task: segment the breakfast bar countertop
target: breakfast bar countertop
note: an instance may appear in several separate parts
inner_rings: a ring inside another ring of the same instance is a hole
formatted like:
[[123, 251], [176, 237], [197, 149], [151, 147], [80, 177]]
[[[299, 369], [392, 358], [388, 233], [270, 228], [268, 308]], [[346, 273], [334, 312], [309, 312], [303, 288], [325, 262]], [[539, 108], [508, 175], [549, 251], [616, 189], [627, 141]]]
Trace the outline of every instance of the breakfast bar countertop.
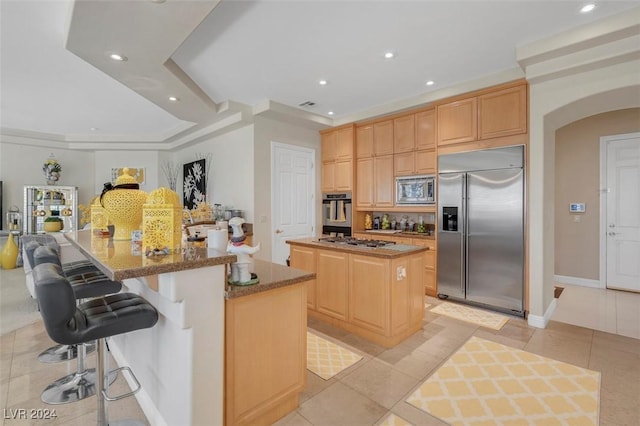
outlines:
[[319, 241], [318, 237], [310, 237], [306, 238], [289, 240], [285, 242], [291, 245], [299, 245], [314, 248], [332, 250], [375, 257], [391, 259], [429, 250], [423, 246], [416, 246], [400, 244], [389, 245], [384, 247], [378, 247], [374, 248], [345, 244], [340, 244], [322, 241]]
[[142, 252], [136, 253], [132, 249], [132, 241], [115, 241], [111, 239], [94, 235], [91, 230], [81, 230], [64, 234], [68, 241], [91, 260], [104, 273], [112, 280], [120, 280], [141, 277], [231, 263], [237, 260], [236, 256], [228, 253], [206, 248], [194, 248], [164, 255], [145, 256]]
[[253, 271], [259, 279], [259, 283], [251, 285], [227, 285], [227, 289], [225, 293], [225, 299], [231, 299], [246, 296], [253, 294], [310, 280], [316, 277], [315, 272], [309, 272], [261, 260], [253, 259]]

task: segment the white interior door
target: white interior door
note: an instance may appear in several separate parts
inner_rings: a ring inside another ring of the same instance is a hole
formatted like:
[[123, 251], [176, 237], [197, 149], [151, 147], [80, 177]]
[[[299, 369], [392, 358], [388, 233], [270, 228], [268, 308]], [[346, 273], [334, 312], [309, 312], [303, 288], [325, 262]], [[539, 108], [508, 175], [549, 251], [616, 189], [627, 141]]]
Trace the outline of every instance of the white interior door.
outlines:
[[311, 149], [273, 142], [271, 146], [272, 166], [272, 258], [272, 263], [285, 264], [289, 254], [289, 246], [285, 240], [315, 236], [315, 168], [314, 164], [315, 152]]
[[606, 284], [608, 288], [622, 289], [640, 292], [640, 133], [613, 137], [606, 141], [607, 171], [606, 233], [607, 254], [606, 259]]

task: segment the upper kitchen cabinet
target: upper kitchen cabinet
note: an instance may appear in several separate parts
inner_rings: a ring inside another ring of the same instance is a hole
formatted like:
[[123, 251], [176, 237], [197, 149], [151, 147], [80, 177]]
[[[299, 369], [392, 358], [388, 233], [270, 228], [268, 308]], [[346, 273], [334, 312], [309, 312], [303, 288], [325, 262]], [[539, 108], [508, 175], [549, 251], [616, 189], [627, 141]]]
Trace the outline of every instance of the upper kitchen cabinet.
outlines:
[[356, 171], [357, 178], [356, 191], [356, 209], [367, 209], [375, 207], [389, 207], [393, 206], [394, 202], [393, 198], [394, 194], [393, 161], [394, 155], [389, 155], [377, 157], [365, 158], [357, 160]]
[[373, 125], [366, 125], [364, 126], [357, 127], [356, 132], [356, 158], [360, 159], [363, 158], [369, 158], [373, 156]]
[[483, 95], [478, 97], [479, 120], [479, 126], [478, 130], [480, 139], [486, 139], [524, 133], [527, 133], [527, 92], [525, 84], [520, 86], [514, 87]]
[[474, 97], [449, 103], [438, 105], [437, 109], [438, 119], [437, 129], [438, 137], [438, 145], [442, 145], [475, 141], [477, 138], [477, 98]]
[[436, 128], [435, 109], [432, 109], [420, 112], [415, 114], [415, 146], [417, 150], [430, 149], [435, 149], [436, 143]]
[[351, 191], [353, 188], [353, 173], [354, 125], [349, 126], [336, 129], [328, 130], [321, 132], [322, 136], [322, 174], [321, 187], [323, 192], [342, 191]]
[[393, 137], [394, 139], [393, 152], [398, 153], [409, 152], [415, 149], [415, 118], [413, 114], [393, 119]]
[[527, 88], [526, 83], [510, 83], [501, 87], [484, 90], [471, 97], [437, 105], [437, 140], [438, 146], [491, 139], [527, 133]]
[[373, 139], [374, 155], [376, 156], [389, 155], [394, 153], [394, 124], [393, 120], [388, 120], [384, 121], [378, 122], [373, 125]]

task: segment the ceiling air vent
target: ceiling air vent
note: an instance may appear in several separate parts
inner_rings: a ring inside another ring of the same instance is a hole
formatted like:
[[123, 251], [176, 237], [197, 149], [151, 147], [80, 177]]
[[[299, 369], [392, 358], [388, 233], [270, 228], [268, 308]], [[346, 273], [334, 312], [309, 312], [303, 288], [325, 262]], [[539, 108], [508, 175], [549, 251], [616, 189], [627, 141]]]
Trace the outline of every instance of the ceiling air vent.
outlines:
[[306, 101], [304, 102], [299, 104], [300, 107], [311, 107], [315, 106], [315, 102], [310, 101]]

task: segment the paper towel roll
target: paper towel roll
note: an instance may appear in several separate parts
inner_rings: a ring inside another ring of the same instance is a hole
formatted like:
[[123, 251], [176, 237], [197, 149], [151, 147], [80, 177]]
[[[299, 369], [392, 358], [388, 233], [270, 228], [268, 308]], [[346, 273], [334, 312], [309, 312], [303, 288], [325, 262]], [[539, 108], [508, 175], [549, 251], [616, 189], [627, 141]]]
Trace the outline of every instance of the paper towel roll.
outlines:
[[226, 253], [228, 241], [228, 231], [226, 227], [222, 229], [212, 229], [208, 230], [207, 235], [207, 244], [208, 248], [212, 248]]

